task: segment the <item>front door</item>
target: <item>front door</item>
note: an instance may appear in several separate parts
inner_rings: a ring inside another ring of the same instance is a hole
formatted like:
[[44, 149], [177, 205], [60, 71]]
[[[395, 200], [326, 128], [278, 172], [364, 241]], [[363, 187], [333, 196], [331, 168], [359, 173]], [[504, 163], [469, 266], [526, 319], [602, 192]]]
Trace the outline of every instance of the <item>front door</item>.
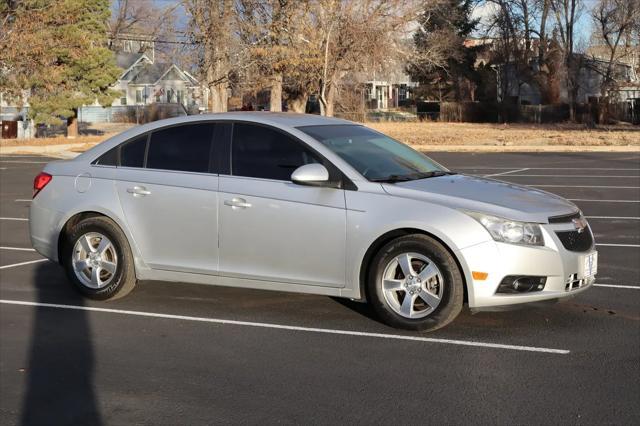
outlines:
[[219, 184], [220, 246], [219, 275], [228, 277], [330, 287], [345, 287], [345, 254], [346, 216], [344, 190], [296, 185], [290, 181], [291, 172], [301, 165], [318, 161], [317, 156], [299, 141], [284, 133], [268, 127], [242, 123], [234, 125], [231, 153], [231, 175], [221, 176]]

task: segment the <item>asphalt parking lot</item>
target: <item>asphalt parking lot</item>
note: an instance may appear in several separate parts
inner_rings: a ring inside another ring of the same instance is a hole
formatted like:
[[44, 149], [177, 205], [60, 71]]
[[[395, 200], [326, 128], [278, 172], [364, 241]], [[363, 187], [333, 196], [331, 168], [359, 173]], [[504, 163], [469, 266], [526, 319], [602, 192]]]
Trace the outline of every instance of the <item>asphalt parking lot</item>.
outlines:
[[573, 199], [589, 219], [598, 243], [599, 259], [597, 286], [569, 301], [548, 308], [473, 315], [466, 310], [452, 325], [429, 335], [393, 330], [373, 320], [366, 305], [319, 296], [144, 281], [126, 298], [105, 304], [79, 299], [67, 283], [62, 269], [30, 250], [27, 219], [33, 178], [49, 159], [29, 156], [0, 156], [0, 424], [219, 424], [236, 423], [383, 424], [480, 423], [538, 424], [580, 423], [593, 424], [640, 424], [640, 153], [500, 154], [436, 153], [431, 156], [453, 170], [537, 187]]

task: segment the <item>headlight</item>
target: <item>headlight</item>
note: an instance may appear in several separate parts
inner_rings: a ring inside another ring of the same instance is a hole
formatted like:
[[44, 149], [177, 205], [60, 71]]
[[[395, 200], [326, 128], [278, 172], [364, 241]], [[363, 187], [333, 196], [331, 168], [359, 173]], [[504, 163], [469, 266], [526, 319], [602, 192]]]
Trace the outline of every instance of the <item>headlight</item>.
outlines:
[[514, 221], [474, 212], [465, 212], [485, 227], [495, 241], [503, 242], [507, 243], [525, 245], [540, 246], [544, 246], [544, 239], [539, 224]]

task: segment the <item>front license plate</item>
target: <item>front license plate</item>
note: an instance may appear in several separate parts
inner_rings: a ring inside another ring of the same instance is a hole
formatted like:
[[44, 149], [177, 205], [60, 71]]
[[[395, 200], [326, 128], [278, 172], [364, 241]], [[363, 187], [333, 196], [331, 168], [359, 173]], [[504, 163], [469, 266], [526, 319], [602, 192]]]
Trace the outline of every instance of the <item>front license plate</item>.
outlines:
[[593, 252], [583, 257], [583, 277], [586, 278], [594, 276], [597, 272], [597, 252]]

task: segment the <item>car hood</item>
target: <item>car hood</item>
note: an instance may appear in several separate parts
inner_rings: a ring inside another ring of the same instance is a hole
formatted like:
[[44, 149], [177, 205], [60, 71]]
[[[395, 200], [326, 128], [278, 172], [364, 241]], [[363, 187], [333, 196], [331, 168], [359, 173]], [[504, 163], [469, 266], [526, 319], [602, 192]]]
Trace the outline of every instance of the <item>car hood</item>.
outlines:
[[455, 208], [479, 212], [514, 220], [541, 223], [548, 223], [548, 217], [570, 214], [579, 211], [578, 207], [562, 197], [543, 191], [502, 181], [460, 174], [456, 174], [391, 184], [383, 184], [384, 190], [391, 195], [435, 203]]

